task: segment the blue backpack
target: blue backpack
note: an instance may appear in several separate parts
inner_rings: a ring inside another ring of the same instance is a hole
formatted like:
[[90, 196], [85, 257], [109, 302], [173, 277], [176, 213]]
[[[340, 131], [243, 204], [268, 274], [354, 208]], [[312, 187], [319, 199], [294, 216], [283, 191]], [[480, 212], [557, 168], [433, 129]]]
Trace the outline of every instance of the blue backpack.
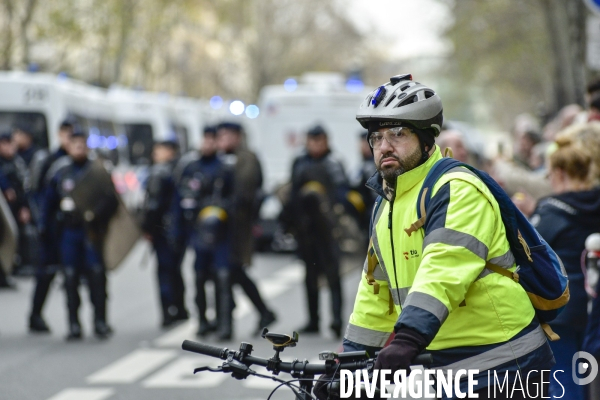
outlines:
[[510, 248], [515, 258], [517, 268], [514, 272], [486, 262], [486, 268], [512, 279], [521, 284], [529, 297], [543, 328], [550, 340], [557, 340], [558, 336], [554, 334], [546, 323], [551, 321], [563, 310], [569, 299], [568, 279], [561, 261], [554, 251], [544, 240], [521, 212], [517, 208], [509, 197], [493, 178], [486, 173], [454, 159], [445, 157], [438, 161], [430, 170], [422, 186], [417, 204], [417, 214], [419, 219], [412, 227], [412, 231], [419, 229], [425, 222], [427, 208], [431, 199], [431, 192], [438, 179], [448, 171], [458, 167], [465, 167], [476, 175], [480, 180], [484, 182], [498, 203]]

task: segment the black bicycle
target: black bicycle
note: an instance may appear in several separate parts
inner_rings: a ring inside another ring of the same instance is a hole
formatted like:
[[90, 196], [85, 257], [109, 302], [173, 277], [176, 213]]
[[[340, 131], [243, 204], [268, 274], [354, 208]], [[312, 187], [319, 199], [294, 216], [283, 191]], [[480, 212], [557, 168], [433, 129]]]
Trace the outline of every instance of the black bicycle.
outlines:
[[[347, 352], [338, 354], [330, 351], [320, 352], [319, 358], [323, 363], [311, 364], [306, 360], [301, 361], [296, 358], [290, 362], [283, 362], [278, 355], [287, 347], [295, 347], [298, 342], [298, 333], [294, 331], [291, 336], [283, 334], [273, 333], [264, 328], [261, 336], [271, 342], [276, 355], [268, 359], [252, 356], [253, 344], [242, 342], [238, 351], [186, 340], [182, 344], [182, 349], [188, 351], [225, 360], [222, 365], [216, 368], [205, 367], [195, 368], [194, 373], [206, 371], [215, 372], [230, 373], [233, 378], [240, 380], [245, 379], [249, 376], [254, 376], [273, 380], [279, 383], [272, 391], [266, 400], [270, 400], [275, 392], [282, 387], [285, 386], [292, 390], [297, 400], [317, 400], [312, 393], [313, 383], [316, 382], [315, 375], [330, 374], [335, 374], [342, 370], [354, 371], [365, 368], [371, 374], [375, 363], [375, 358], [370, 358], [366, 351]], [[432, 363], [431, 354], [421, 354], [412, 363], [416, 365], [427, 365]], [[332, 379], [327, 388], [332, 393], [339, 392], [339, 380]], [[258, 365], [266, 368], [272, 375], [261, 374], [249, 368], [253, 365]], [[276, 377], [281, 372], [289, 374], [293, 379], [287, 380]]]

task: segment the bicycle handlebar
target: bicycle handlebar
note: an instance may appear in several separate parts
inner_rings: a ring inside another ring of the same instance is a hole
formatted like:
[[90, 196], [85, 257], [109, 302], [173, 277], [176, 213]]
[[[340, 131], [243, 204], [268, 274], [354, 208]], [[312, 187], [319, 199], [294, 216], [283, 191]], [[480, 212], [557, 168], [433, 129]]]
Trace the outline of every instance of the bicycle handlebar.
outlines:
[[184, 340], [182, 344], [182, 350], [188, 351], [213, 357], [223, 359], [227, 358], [228, 348], [220, 348], [202, 343], [188, 340]]
[[[374, 364], [375, 358], [365, 360], [349, 361], [340, 363], [328, 362], [316, 364], [310, 364], [305, 361], [300, 361], [296, 360], [291, 362], [276, 361], [276, 367], [278, 371], [289, 373], [299, 372], [309, 375], [317, 375], [331, 373], [343, 369], [353, 371], [366, 368]], [[185, 340], [182, 345], [182, 349], [188, 351], [226, 360], [231, 356], [234, 360], [244, 363], [249, 366], [253, 364], [265, 367], [273, 365], [273, 360], [257, 357], [250, 355], [242, 355], [238, 352], [229, 349], [225, 347], [221, 348], [193, 341]], [[413, 361], [413, 365], [428, 365], [433, 362], [431, 354], [419, 354]]]

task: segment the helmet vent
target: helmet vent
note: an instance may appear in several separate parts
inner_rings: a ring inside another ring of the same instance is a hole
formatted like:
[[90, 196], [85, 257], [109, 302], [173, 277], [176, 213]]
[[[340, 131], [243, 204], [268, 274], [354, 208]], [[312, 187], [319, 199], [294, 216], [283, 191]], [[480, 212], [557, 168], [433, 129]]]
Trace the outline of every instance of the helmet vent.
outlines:
[[425, 98], [427, 99], [432, 97], [436, 94], [434, 92], [430, 91], [425, 91]]
[[413, 95], [400, 102], [396, 107], [399, 107], [413, 103], [415, 103], [419, 100], [418, 99], [417, 95]]
[[385, 104], [385, 107], [387, 107], [396, 97], [395, 93]]
[[409, 83], [405, 85], [403, 85], [400, 89], [400, 91], [403, 91], [410, 87], [412, 85]]

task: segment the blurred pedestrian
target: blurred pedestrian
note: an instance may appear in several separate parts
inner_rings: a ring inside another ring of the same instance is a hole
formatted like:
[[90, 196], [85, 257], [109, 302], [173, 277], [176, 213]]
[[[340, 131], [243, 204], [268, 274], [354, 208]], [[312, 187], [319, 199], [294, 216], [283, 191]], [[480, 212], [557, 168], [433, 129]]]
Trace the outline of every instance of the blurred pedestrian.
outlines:
[[175, 194], [175, 187], [172, 177], [172, 173], [177, 160], [178, 146], [176, 142], [169, 140], [155, 143], [152, 152], [153, 165], [151, 166], [146, 186], [146, 194], [143, 207], [142, 228], [145, 237], [153, 246], [157, 259], [157, 275], [161, 306], [162, 321], [161, 326], [166, 329], [179, 321], [187, 320], [189, 316], [184, 304], [184, 285], [181, 270], [181, 261], [183, 256], [176, 253], [168, 236], [168, 231], [172, 222], [172, 204]]
[[579, 147], [587, 149], [592, 159], [591, 173], [591, 177], [593, 185], [600, 185], [600, 122], [592, 121], [593, 122], [574, 125], [569, 127], [562, 132], [561, 135], [572, 139]]
[[516, 149], [514, 156], [514, 161], [520, 166], [526, 169], [526, 170], [530, 170], [530, 165], [529, 163], [534, 146], [541, 142], [541, 137], [538, 132], [529, 130], [529, 131], [524, 132], [517, 138]]
[[452, 151], [452, 157], [459, 161], [466, 163], [473, 163], [470, 159], [468, 150], [465, 143], [463, 135], [459, 130], [450, 129], [448, 130], [443, 130], [438, 138], [438, 145], [442, 151], [442, 155], [446, 153], [446, 149], [450, 148]]
[[67, 340], [78, 340], [83, 336], [78, 314], [80, 303], [78, 288], [80, 281], [80, 275], [85, 275], [90, 294], [90, 299], [94, 309], [94, 333], [100, 340], [109, 337], [113, 331], [106, 319], [106, 272], [102, 257], [102, 246], [95, 238], [101, 237], [110, 219], [118, 207], [118, 203], [112, 182], [107, 182], [111, 187], [102, 191], [103, 196], [95, 199], [94, 210], [83, 214], [78, 211], [71, 193], [79, 185], [104, 185], [104, 182], [94, 181], [92, 176], [87, 175], [93, 162], [88, 159], [87, 135], [77, 127], [72, 133], [68, 149], [69, 155], [61, 164], [56, 166], [55, 171], [49, 171], [49, 182], [42, 201], [40, 231], [43, 238], [51, 233], [46, 227], [56, 226], [59, 240], [59, 255], [64, 275], [64, 284], [68, 309], [69, 329]]
[[[60, 262], [58, 248], [59, 244], [58, 242], [56, 226], [54, 225], [46, 227], [48, 231], [45, 238], [49, 243], [40, 243], [39, 250], [40, 258], [36, 270], [36, 282], [32, 302], [32, 307], [29, 319], [29, 328], [30, 332], [37, 332], [44, 333], [51, 332], [42, 315], [42, 310], [52, 282], [59, 268]], [[73, 125], [68, 119], [61, 123], [58, 136], [59, 140], [59, 148], [44, 158], [35, 159], [32, 163], [31, 189], [32, 193], [30, 197], [36, 204], [38, 211], [41, 204], [48, 181], [47, 182], [46, 176], [52, 165], [60, 159], [68, 156], [67, 147], [73, 131]]]
[[260, 163], [256, 155], [248, 149], [243, 139], [244, 134], [242, 126], [233, 122], [223, 122], [217, 126], [217, 146], [223, 157], [225, 163], [234, 169], [234, 186], [231, 228], [231, 241], [232, 245], [230, 258], [232, 283], [240, 285], [259, 313], [260, 317], [254, 334], [258, 334], [263, 327], [267, 327], [276, 320], [276, 316], [267, 306], [261, 296], [256, 285], [250, 278], [245, 269], [251, 265], [254, 246], [253, 227], [257, 219], [262, 197], [262, 189], [263, 177]]
[[23, 261], [29, 256], [25, 253], [26, 247], [26, 239], [25, 230], [27, 225], [31, 223], [31, 214], [29, 202], [26, 191], [27, 183], [27, 168], [24, 161], [16, 154], [17, 150], [16, 146], [13, 140], [13, 135], [9, 132], [5, 132], [0, 135], [0, 170], [7, 180], [10, 186], [10, 188], [6, 194], [8, 204], [18, 227], [19, 235], [18, 255], [15, 262], [15, 269], [12, 273], [19, 272], [24, 265]]
[[[591, 181], [591, 157], [586, 149], [576, 145], [571, 137], [559, 136], [556, 141], [558, 148], [550, 157], [549, 176], [553, 191], [551, 196], [541, 199], [531, 218], [532, 222], [540, 234], [556, 252], [564, 264], [569, 280], [570, 301], [563, 312], [549, 324], [561, 339], [550, 343], [556, 362], [553, 371], [563, 370], [565, 377], [572, 377], [572, 357], [576, 352], [581, 351], [587, 320], [587, 295], [584, 285], [584, 276], [581, 263], [581, 256], [585, 248], [585, 240], [590, 234], [598, 232], [600, 225], [600, 187], [593, 187]], [[563, 399], [585, 399], [585, 386], [579, 386], [569, 379], [565, 379], [560, 382], [550, 381], [550, 394], [557, 397], [564, 393]]]
[[341, 337], [342, 319], [342, 291], [340, 279], [340, 253], [339, 244], [334, 233], [335, 223], [333, 209], [335, 204], [344, 204], [348, 190], [348, 182], [342, 164], [333, 154], [330, 148], [327, 133], [321, 126], [317, 125], [308, 131], [306, 137], [306, 152], [295, 159], [293, 163], [291, 176], [292, 184], [290, 203], [287, 207], [291, 210], [292, 222], [295, 229], [299, 255], [305, 264], [306, 271], [305, 282], [309, 316], [309, 322], [298, 332], [319, 333], [319, 290], [318, 281], [321, 274], [326, 276], [329, 286], [331, 297], [332, 320], [330, 327], [336, 337]]

